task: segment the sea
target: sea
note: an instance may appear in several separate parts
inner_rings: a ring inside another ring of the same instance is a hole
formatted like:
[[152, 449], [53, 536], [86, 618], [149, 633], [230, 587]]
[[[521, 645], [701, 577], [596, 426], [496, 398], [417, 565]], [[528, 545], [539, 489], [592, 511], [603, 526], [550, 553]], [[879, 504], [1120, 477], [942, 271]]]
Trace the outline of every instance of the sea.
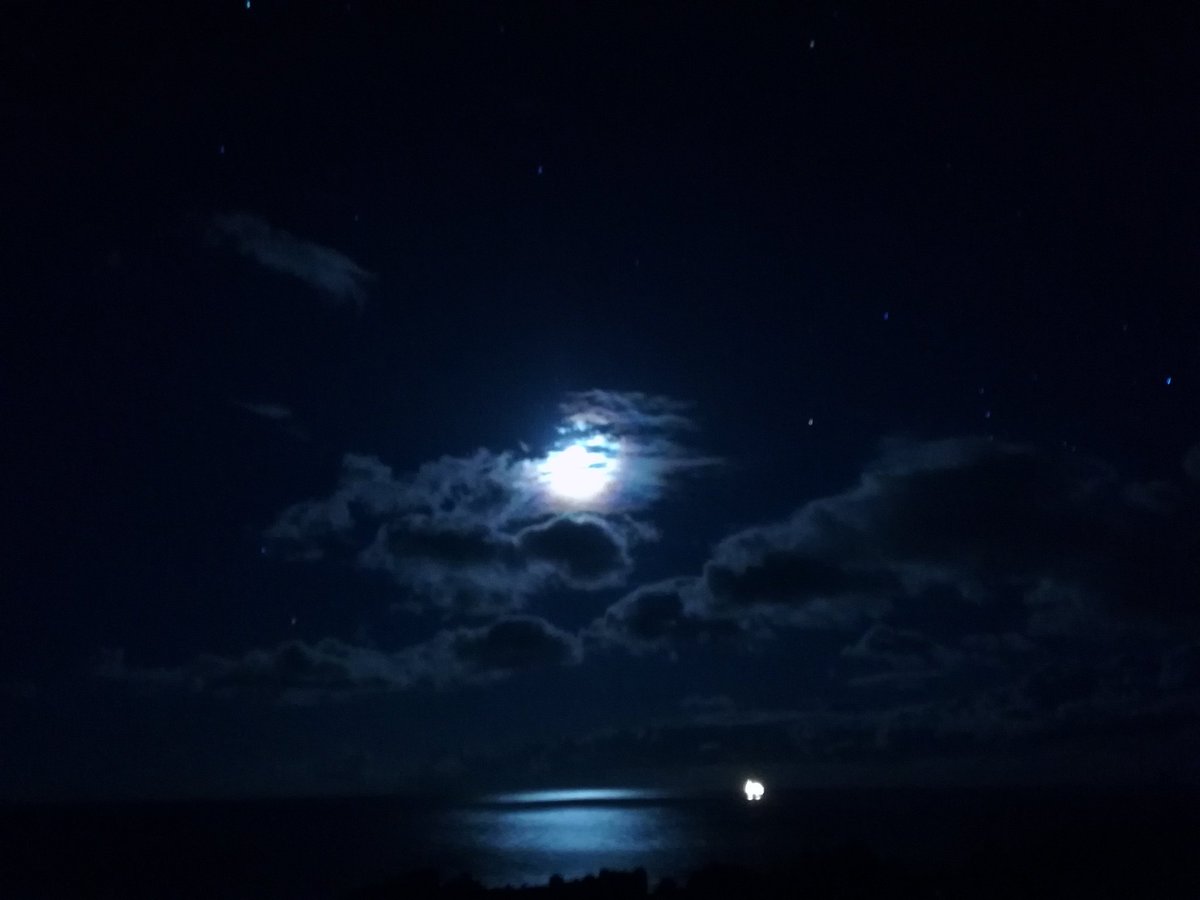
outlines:
[[632, 789], [569, 788], [454, 798], [377, 797], [74, 804], [17, 804], [0, 807], [0, 896], [8, 898], [107, 897], [244, 898], [338, 898], [412, 871], [434, 869], [447, 878], [466, 874], [490, 887], [545, 884], [552, 876], [575, 879], [603, 869], [646, 869], [651, 885], [664, 878], [683, 879], [702, 866], [719, 861], [763, 870], [786, 865], [800, 854], [836, 853], [848, 847], [915, 865], [951, 866], [985, 854], [992, 859], [1018, 858], [1046, 847], [1078, 847], [1083, 854], [1128, 853], [1134, 865], [1175, 871], [1200, 854], [1200, 797], [1195, 790], [1081, 791], [1058, 788], [906, 790], [891, 789], [771, 791], [759, 802], [749, 802], [735, 788], [722, 794], [684, 795]]

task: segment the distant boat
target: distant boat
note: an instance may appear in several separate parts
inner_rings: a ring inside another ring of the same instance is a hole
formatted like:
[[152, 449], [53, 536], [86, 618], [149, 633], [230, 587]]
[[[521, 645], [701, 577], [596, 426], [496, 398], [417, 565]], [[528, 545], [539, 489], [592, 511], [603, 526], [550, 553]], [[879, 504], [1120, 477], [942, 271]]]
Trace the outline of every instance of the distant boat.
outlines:
[[752, 779], [748, 779], [745, 784], [743, 789], [747, 800], [751, 802], [761, 801], [765, 791], [763, 784], [760, 782]]

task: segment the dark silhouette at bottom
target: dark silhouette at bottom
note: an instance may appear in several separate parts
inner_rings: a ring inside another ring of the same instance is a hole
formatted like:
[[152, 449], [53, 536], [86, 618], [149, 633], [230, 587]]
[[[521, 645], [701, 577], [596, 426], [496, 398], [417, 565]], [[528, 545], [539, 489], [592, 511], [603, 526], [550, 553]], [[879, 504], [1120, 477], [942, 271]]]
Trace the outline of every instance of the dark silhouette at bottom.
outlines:
[[348, 900], [399, 900], [403, 898], [544, 898], [548, 900], [623, 900], [627, 898], [762, 900], [787, 897], [799, 900], [851, 900], [855, 898], [1077, 898], [1200, 898], [1200, 863], [1197, 856], [1178, 846], [1139, 847], [1073, 844], [1046, 845], [1040, 851], [1014, 856], [1002, 851], [980, 851], [960, 861], [921, 865], [885, 860], [865, 848], [851, 847], [829, 854], [798, 855], [787, 867], [763, 870], [732, 864], [709, 864], [680, 879], [668, 877], [653, 882], [643, 868], [627, 871], [604, 870], [572, 881], [553, 875], [545, 885], [489, 888], [465, 876], [442, 882], [434, 870], [417, 871], [349, 894]]

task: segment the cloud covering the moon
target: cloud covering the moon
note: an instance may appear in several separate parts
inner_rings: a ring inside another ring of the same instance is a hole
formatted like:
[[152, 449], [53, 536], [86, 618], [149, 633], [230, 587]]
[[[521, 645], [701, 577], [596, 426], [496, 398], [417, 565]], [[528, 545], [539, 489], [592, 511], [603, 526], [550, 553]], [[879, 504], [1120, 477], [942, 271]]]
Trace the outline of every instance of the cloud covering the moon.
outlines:
[[620, 445], [619, 470], [614, 487], [593, 505], [563, 504], [546, 486], [540, 470], [543, 457], [480, 449], [468, 456], [445, 456], [402, 474], [372, 455], [346, 454], [338, 486], [326, 497], [297, 503], [282, 512], [264, 534], [268, 551], [292, 559], [340, 561], [389, 574], [403, 591], [397, 602], [416, 608], [429, 607], [477, 614], [522, 607], [531, 594], [553, 587], [592, 591], [621, 585], [632, 570], [634, 547], [657, 536], [653, 526], [636, 517], [659, 499], [676, 477], [688, 471], [716, 464], [716, 460], [690, 452], [677, 437], [692, 426], [683, 404], [660, 397], [603, 391], [569, 395], [562, 407], [564, 419], [559, 431], [565, 441], [601, 434]]

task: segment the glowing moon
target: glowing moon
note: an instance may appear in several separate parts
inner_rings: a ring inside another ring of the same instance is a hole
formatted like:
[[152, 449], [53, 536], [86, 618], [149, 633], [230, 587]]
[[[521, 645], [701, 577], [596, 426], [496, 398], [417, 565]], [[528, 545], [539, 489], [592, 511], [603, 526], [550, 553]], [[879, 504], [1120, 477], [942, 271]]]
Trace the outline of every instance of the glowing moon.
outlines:
[[549, 453], [540, 467], [542, 479], [553, 494], [565, 500], [578, 503], [596, 499], [610, 486], [616, 474], [617, 464], [613, 448], [608, 440], [601, 436], [594, 436]]
[[764, 787], [762, 783], [755, 780], [750, 779], [746, 781], [743, 789], [745, 793], [747, 800], [753, 802], [761, 800], [764, 794]]

